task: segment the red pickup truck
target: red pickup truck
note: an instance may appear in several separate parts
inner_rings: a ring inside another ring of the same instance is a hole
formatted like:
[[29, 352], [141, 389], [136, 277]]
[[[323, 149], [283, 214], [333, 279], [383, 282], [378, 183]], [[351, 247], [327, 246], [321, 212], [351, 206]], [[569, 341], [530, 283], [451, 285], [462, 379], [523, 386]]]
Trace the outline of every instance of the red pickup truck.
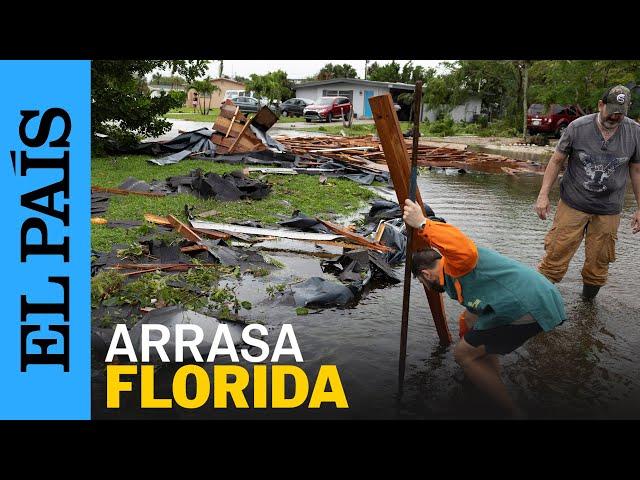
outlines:
[[570, 122], [585, 114], [578, 106], [572, 105], [551, 104], [548, 107], [542, 104], [532, 104], [529, 108], [527, 113], [527, 129], [529, 134], [546, 134], [554, 135], [558, 138], [560, 137]]
[[312, 104], [307, 106], [303, 111], [306, 122], [310, 122], [313, 120], [325, 120], [330, 123], [334, 118], [341, 119], [344, 111], [345, 120], [348, 120], [352, 114], [352, 104], [348, 97], [334, 96], [336, 97], [326, 96], [325, 97], [321, 97]]

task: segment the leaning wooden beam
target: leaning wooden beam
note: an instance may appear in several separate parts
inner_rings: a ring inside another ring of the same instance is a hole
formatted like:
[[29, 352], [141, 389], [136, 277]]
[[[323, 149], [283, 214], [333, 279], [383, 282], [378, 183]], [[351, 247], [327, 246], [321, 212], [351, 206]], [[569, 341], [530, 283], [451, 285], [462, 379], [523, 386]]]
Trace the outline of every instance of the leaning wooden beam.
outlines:
[[172, 225], [176, 231], [189, 240], [199, 243], [202, 243], [202, 238], [196, 234], [193, 230], [186, 225], [181, 222], [175, 217], [169, 214], [167, 218]]
[[95, 186], [91, 187], [92, 192], [103, 192], [124, 195], [136, 195], [154, 197], [162, 197], [167, 195], [161, 192], [144, 192], [132, 191], [121, 189], [103, 187]]
[[246, 130], [249, 126], [250, 125], [253, 118], [254, 117], [252, 117], [247, 120], [242, 129], [230, 147], [229, 146], [228, 154], [231, 154], [240, 140], [243, 136]]
[[332, 223], [327, 221], [322, 220], [318, 218], [316, 219], [332, 231], [352, 241], [369, 249], [375, 250], [383, 253], [390, 252], [394, 251], [394, 250], [386, 246], [379, 244], [374, 243], [370, 241], [364, 237], [358, 234], [351, 232]]
[[[387, 94], [369, 98], [376, 127], [393, 182], [400, 207], [403, 206], [405, 201], [408, 197], [408, 192], [410, 172], [410, 161], [407, 149], [394, 108], [391, 95]], [[451, 335], [448, 328], [441, 294], [430, 291], [425, 286], [425, 290], [438, 335], [441, 343], [446, 344], [451, 344]], [[412, 245], [416, 248], [427, 246], [427, 242], [415, 232]], [[419, 190], [416, 193], [416, 199], [419, 205], [424, 206]]]

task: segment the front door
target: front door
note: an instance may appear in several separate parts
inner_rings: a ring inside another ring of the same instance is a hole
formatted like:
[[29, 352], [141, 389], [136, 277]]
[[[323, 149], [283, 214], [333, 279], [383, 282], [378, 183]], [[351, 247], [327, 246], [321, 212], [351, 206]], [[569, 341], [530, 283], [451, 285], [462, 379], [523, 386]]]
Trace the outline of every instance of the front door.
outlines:
[[373, 96], [375, 91], [371, 90], [365, 90], [364, 93], [364, 115], [362, 115], [366, 118], [371, 118], [372, 116], [371, 108], [369, 102], [369, 98]]

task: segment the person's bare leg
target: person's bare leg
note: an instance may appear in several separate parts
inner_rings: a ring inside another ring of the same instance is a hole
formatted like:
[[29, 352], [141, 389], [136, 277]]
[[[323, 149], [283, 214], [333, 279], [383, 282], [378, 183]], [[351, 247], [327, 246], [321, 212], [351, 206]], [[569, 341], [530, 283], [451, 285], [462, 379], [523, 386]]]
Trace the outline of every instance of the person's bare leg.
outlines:
[[499, 374], [499, 362], [496, 355], [490, 355], [486, 353], [484, 346], [474, 347], [468, 343], [463, 338], [457, 345], [454, 354], [456, 362], [464, 369], [465, 374], [474, 384], [488, 395], [513, 417], [521, 417], [522, 413], [512, 400]]

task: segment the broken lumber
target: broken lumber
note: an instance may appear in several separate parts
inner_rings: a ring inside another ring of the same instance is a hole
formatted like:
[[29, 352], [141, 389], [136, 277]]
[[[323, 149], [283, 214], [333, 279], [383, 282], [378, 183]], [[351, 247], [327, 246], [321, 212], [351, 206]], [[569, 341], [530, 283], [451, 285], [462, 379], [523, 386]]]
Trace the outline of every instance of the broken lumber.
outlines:
[[145, 220], [155, 224], [161, 225], [172, 226], [171, 222], [165, 217], [160, 216], [153, 214], [145, 213], [144, 216]]
[[162, 197], [167, 195], [161, 192], [145, 192], [131, 191], [122, 189], [102, 187], [96, 186], [92, 186], [91, 189], [92, 192], [103, 192], [116, 194], [123, 195], [136, 195], [154, 197]]
[[181, 222], [175, 217], [173, 215], [169, 215], [167, 218], [176, 231], [187, 239], [198, 243], [202, 243], [202, 238], [196, 234], [196, 233], [187, 226]]
[[[379, 138], [396, 192], [399, 205], [402, 208], [406, 199], [409, 198], [410, 160], [406, 144], [394, 109], [391, 95], [386, 94], [372, 97], [369, 100]], [[441, 343], [447, 345], [451, 343], [452, 339], [447, 323], [441, 294], [431, 291], [424, 287], [437, 332]], [[412, 245], [414, 250], [429, 245], [414, 229]], [[423, 214], [426, 216], [420, 192], [416, 189], [416, 200], [423, 210]]]
[[326, 221], [316, 218], [318, 221], [334, 232], [339, 234], [344, 237], [352, 241], [369, 249], [375, 250], [383, 253], [390, 252], [395, 251], [389, 247], [379, 244], [374, 243], [362, 236], [356, 233], [350, 231], [346, 229], [340, 227], [330, 222]]

